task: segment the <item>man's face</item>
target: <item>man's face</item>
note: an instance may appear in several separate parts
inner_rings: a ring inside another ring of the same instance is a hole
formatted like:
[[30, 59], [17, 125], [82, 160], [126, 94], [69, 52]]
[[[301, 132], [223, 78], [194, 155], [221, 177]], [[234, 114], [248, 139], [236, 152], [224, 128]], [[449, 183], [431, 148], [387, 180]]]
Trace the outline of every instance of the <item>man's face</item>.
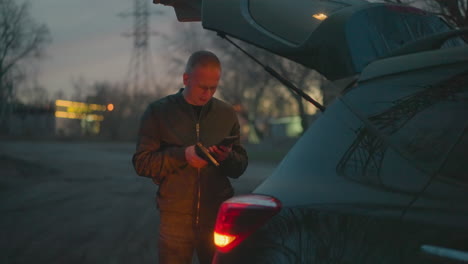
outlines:
[[220, 79], [221, 71], [220, 67], [214, 66], [196, 66], [191, 73], [184, 73], [183, 78], [184, 84], [186, 89], [184, 91], [184, 97], [187, 102], [191, 104], [200, 106], [206, 104], [213, 96], [216, 91], [218, 84]]

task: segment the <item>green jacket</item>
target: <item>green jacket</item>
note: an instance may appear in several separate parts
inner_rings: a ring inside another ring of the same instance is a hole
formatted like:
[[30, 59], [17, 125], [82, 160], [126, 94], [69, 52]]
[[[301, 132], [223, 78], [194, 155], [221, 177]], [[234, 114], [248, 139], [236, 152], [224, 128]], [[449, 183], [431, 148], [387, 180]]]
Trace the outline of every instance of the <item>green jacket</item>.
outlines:
[[[213, 97], [203, 108], [198, 119], [192, 106], [186, 102], [180, 89], [178, 93], [165, 97], [150, 104], [142, 118], [138, 136], [136, 151], [133, 157], [133, 165], [138, 175], [152, 178], [155, 184], [159, 185], [157, 196], [158, 208], [162, 211], [168, 211], [193, 215], [198, 223], [211, 223], [215, 220], [218, 207], [225, 200], [233, 196], [233, 189], [228, 178], [238, 178], [246, 169], [248, 162], [246, 151], [240, 144], [239, 140], [233, 144], [231, 155], [217, 167], [211, 164], [201, 169], [194, 168], [188, 164], [185, 158], [185, 148], [198, 142], [202, 142], [207, 147], [218, 143], [226, 136], [239, 135], [240, 128], [236, 114], [230, 105]], [[199, 132], [197, 137], [197, 124], [199, 124]]]

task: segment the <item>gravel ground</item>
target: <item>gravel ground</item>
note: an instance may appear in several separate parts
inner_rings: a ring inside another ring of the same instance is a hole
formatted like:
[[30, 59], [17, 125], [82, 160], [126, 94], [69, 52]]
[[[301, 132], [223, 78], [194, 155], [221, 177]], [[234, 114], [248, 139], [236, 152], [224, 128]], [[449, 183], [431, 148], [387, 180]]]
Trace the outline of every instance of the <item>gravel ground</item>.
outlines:
[[[130, 161], [134, 148], [134, 143], [79, 143], [18, 141], [14, 142], [0, 141], [0, 225], [2, 232], [0, 239], [0, 263], [156, 263], [157, 249], [156, 241], [158, 222], [158, 212], [155, 207], [154, 199], [156, 188], [150, 179], [136, 176]], [[251, 162], [246, 172], [240, 179], [232, 181], [237, 194], [248, 193], [275, 169], [272, 163]]]

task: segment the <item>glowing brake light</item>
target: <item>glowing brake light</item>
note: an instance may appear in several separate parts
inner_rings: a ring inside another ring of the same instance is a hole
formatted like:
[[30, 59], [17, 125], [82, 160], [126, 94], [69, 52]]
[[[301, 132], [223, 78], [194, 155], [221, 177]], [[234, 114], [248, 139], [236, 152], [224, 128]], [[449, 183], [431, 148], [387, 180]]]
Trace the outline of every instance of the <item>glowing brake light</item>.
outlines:
[[215, 245], [219, 246], [220, 247], [225, 247], [231, 243], [231, 242], [235, 240], [236, 237], [234, 236], [227, 235], [223, 234], [219, 234], [216, 232], [214, 232], [214, 237]]
[[214, 241], [218, 251], [225, 253], [229, 251], [241, 243], [246, 238], [267, 221], [281, 210], [281, 203], [276, 198], [260, 195], [240, 195], [232, 198], [224, 202], [220, 207], [217, 217], [214, 233]]

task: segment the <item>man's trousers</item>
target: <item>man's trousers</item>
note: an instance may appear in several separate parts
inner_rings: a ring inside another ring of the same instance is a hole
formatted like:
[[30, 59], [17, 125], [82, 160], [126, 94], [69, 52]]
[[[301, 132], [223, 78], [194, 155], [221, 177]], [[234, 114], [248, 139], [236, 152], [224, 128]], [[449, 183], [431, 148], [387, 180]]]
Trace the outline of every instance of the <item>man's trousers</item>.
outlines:
[[213, 238], [213, 226], [207, 226], [200, 223], [198, 227], [195, 226], [193, 216], [191, 215], [181, 214], [169, 212], [160, 212], [159, 241], [158, 240], [159, 254], [159, 264], [188, 264], [192, 263], [193, 253], [196, 251], [200, 264], [211, 264], [215, 249]]

